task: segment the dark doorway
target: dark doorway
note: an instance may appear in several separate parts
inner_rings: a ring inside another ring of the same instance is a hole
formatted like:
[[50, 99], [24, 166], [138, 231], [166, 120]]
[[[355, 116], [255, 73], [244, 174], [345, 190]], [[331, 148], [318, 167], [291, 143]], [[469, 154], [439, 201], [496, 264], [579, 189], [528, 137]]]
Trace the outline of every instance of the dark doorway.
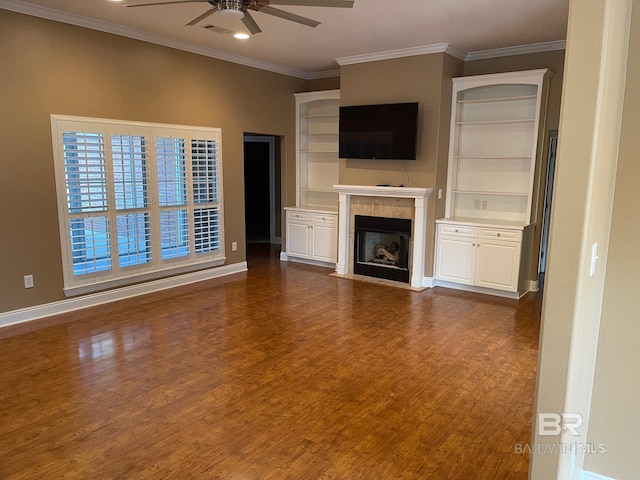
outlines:
[[270, 201], [269, 178], [269, 143], [257, 142], [245, 142], [244, 156], [245, 213], [246, 237], [247, 243], [270, 243]]
[[245, 199], [245, 228], [247, 244], [280, 244], [279, 223], [280, 196], [278, 187], [281, 183], [277, 181], [280, 170], [278, 158], [279, 144], [275, 136], [264, 135], [244, 134], [244, 177]]

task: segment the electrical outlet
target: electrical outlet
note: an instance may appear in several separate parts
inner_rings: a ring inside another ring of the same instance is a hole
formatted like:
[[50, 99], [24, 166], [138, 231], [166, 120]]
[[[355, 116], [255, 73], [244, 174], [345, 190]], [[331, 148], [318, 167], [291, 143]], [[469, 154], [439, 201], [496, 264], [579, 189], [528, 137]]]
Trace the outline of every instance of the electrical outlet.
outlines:
[[481, 203], [481, 208], [486, 210], [487, 208], [487, 201], [485, 200], [484, 199]]
[[474, 208], [476, 209], [480, 209], [481, 205], [481, 204], [480, 200], [477, 200], [477, 198], [474, 202]]
[[232, 251], [236, 251], [238, 250], [238, 246], [237, 242], [232, 242]]
[[33, 275], [29, 274], [31, 275], [25, 275], [24, 278], [24, 288], [33, 288], [34, 286]]

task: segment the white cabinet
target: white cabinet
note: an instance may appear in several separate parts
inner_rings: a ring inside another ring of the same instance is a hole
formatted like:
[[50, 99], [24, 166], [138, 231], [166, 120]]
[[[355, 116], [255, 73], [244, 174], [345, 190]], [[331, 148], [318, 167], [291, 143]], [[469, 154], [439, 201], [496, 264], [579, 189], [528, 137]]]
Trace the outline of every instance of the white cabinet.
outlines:
[[337, 210], [338, 196], [332, 186], [339, 183], [338, 137], [340, 90], [325, 91], [308, 92], [295, 94], [296, 104], [296, 126], [297, 206], [307, 208], [333, 209]]
[[286, 224], [287, 242], [286, 255], [287, 259], [295, 259], [335, 266], [337, 259], [337, 214], [316, 210], [303, 209], [291, 207], [286, 207]]
[[[533, 226], [514, 226], [458, 223], [437, 220], [437, 237], [435, 274], [439, 285], [485, 292], [497, 291], [510, 292], [507, 296], [518, 297], [530, 289], [528, 284], [530, 252], [532, 244]], [[465, 288], [464, 286], [479, 288]]]
[[469, 285], [473, 285], [475, 278], [475, 266], [476, 260], [475, 249], [477, 233], [476, 228], [461, 226], [443, 224], [438, 226], [437, 235], [436, 279]]

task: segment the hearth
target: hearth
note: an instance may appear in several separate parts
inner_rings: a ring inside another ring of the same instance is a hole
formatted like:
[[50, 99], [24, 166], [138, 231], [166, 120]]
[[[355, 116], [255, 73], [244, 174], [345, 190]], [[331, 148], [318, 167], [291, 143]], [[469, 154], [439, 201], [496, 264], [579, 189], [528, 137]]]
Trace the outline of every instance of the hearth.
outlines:
[[354, 256], [353, 273], [407, 283], [410, 279], [409, 262], [411, 239], [411, 220], [408, 219], [355, 215]]

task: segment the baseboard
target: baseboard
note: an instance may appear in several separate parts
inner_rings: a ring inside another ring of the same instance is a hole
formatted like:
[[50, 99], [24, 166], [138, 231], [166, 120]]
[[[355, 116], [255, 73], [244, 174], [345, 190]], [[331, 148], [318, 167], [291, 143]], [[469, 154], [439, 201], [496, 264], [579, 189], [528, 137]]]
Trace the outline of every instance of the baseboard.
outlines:
[[615, 480], [614, 478], [587, 471], [583, 471], [580, 477], [581, 480]]
[[522, 296], [516, 292], [512, 292], [490, 289], [491, 288], [480, 287], [469, 285], [461, 284], [439, 280], [434, 282], [434, 286], [444, 287], [459, 290], [492, 295], [507, 298], [518, 299]]
[[290, 262], [306, 264], [315, 266], [324, 267], [335, 269], [337, 264], [330, 262], [326, 262], [309, 259], [290, 256], [283, 252], [281, 252], [280, 257], [280, 261], [290, 261]]
[[247, 262], [242, 262], [156, 280], [97, 293], [91, 294], [27, 308], [0, 313], [0, 327], [18, 324], [54, 315], [71, 312], [77, 310], [137, 296], [158, 291], [247, 271]]
[[435, 279], [432, 277], [423, 277], [422, 279], [421, 286], [424, 287], [429, 288], [433, 288], [436, 284]]

